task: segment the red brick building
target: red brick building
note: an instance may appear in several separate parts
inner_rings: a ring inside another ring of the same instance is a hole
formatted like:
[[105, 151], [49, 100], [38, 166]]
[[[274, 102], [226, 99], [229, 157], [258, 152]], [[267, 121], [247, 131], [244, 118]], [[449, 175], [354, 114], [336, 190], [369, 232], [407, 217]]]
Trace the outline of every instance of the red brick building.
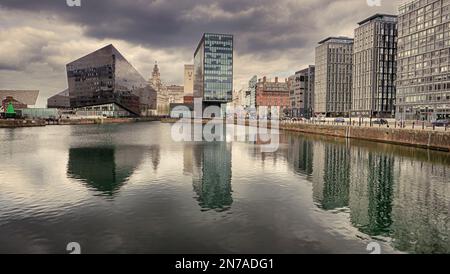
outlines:
[[268, 107], [278, 107], [279, 111], [285, 112], [289, 109], [290, 101], [289, 90], [287, 80], [283, 82], [279, 82], [278, 77], [276, 77], [274, 82], [268, 81], [266, 77], [259, 80], [256, 86], [256, 106], [259, 107], [263, 106]]

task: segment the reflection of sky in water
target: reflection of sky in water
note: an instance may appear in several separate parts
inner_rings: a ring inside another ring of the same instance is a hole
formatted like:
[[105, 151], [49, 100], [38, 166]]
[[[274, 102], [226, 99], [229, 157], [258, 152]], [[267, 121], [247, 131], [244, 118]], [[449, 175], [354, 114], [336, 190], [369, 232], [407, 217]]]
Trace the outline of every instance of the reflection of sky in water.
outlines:
[[161, 252], [166, 253], [191, 252], [306, 253], [311, 252], [366, 253], [365, 248], [371, 237], [383, 242], [384, 252], [392, 252], [391, 247], [408, 252], [450, 252], [448, 220], [450, 195], [448, 172], [450, 161], [448, 154], [411, 148], [355, 141], [347, 142], [341, 139], [290, 134], [280, 136], [280, 149], [275, 153], [261, 153], [260, 147], [245, 142], [187, 143], [171, 142], [170, 125], [154, 123], [137, 124], [70, 127], [51, 127], [31, 129], [0, 130], [0, 154], [2, 161], [0, 169], [0, 252], [64, 252], [65, 244], [70, 241], [80, 241], [87, 252]]

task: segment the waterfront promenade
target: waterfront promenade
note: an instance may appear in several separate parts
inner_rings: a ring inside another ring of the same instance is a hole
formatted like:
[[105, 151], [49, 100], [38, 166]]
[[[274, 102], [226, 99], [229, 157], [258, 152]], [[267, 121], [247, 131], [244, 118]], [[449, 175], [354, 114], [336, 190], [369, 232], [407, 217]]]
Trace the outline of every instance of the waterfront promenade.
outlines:
[[[402, 125], [398, 124], [378, 125], [368, 122], [358, 123], [355, 121], [344, 123], [336, 123], [333, 121], [311, 121], [280, 121], [277, 127], [281, 130], [323, 135], [351, 139], [358, 139], [392, 144], [410, 146], [441, 151], [450, 152], [450, 129], [437, 127], [430, 127], [423, 124], [421, 126], [408, 122]], [[179, 119], [162, 119], [162, 123], [176, 123]], [[213, 120], [203, 119], [201, 123], [205, 124]], [[271, 128], [272, 126], [269, 121], [268, 124], [264, 124], [263, 127]], [[244, 124], [247, 126], [253, 125], [247, 119]], [[221, 119], [215, 119], [219, 124], [225, 121]], [[233, 124], [231, 119], [226, 122]], [[194, 118], [193, 123], [199, 123]], [[235, 119], [234, 124], [238, 124]]]
[[[434, 127], [429, 124], [416, 122], [410, 122], [401, 124], [393, 123], [385, 125], [376, 125], [373, 123], [365, 121], [355, 121], [343, 123], [337, 123], [331, 120], [325, 121], [280, 121], [278, 125], [280, 130], [317, 134], [338, 137], [352, 139], [359, 139], [401, 145], [411, 146], [435, 150], [450, 152], [450, 129], [443, 127]], [[179, 119], [163, 119], [155, 117], [147, 118], [125, 118], [61, 120], [51, 122], [43, 120], [0, 120], [0, 128], [42, 127], [48, 125], [84, 125], [145, 122], [160, 121], [164, 123], [175, 123]], [[201, 123], [205, 124], [212, 120], [203, 119]], [[244, 125], [250, 126], [248, 119]], [[223, 119], [217, 119], [218, 122], [223, 122]], [[267, 127], [271, 128], [270, 121]], [[237, 125], [237, 120], [233, 122]]]
[[151, 117], [146, 117], [144, 118], [100, 118], [78, 119], [70, 119], [48, 120], [37, 119], [33, 120], [10, 119], [8, 120], [0, 120], [0, 128], [12, 128], [35, 127], [44, 127], [48, 125], [54, 126], [61, 125], [83, 125], [106, 124], [121, 124], [125, 123], [146, 122], [159, 121], [159, 118]]

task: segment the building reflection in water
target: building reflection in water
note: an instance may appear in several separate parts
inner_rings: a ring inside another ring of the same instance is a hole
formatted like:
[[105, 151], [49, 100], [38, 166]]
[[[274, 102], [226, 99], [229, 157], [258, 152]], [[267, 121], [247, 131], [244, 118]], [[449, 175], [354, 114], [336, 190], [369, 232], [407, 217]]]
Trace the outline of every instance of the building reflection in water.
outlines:
[[152, 163], [153, 169], [155, 172], [157, 171], [160, 163], [161, 154], [161, 150], [159, 145], [154, 145], [150, 147], [149, 151], [149, 155], [151, 159]]
[[446, 254], [450, 253], [450, 182], [448, 175], [448, 168], [450, 164], [450, 158], [447, 153], [428, 152], [424, 150], [421, 154], [416, 154], [414, 159], [409, 156], [397, 157], [394, 170], [395, 174], [395, 199], [393, 213], [392, 238], [394, 238], [394, 245], [397, 249], [414, 253], [440, 253]]
[[390, 154], [370, 151], [355, 147], [352, 151], [352, 168], [351, 199], [350, 204], [352, 224], [365, 234], [372, 236], [389, 236], [391, 231], [392, 221], [393, 194], [394, 180], [394, 157]]
[[398, 250], [410, 253], [450, 253], [450, 181], [448, 177], [448, 167], [450, 163], [450, 157], [445, 153], [352, 140], [347, 142], [342, 139], [291, 135], [287, 157], [294, 172], [312, 182], [314, 201], [319, 208], [326, 210], [344, 210], [350, 214], [351, 224], [361, 232], [369, 236], [391, 239], [392, 245]]
[[232, 176], [232, 156], [231, 143], [217, 141], [209, 143], [205, 142], [195, 145], [185, 144], [184, 153], [184, 170], [185, 174], [192, 174], [193, 182], [193, 188], [196, 194], [199, 204], [203, 210], [227, 211], [233, 203], [231, 182]]
[[325, 210], [330, 210], [341, 209], [349, 205], [350, 168], [350, 147], [344, 144], [334, 143], [319, 143], [314, 146], [314, 159], [313, 164], [315, 168], [313, 172], [312, 180], [313, 182], [313, 194], [314, 202], [321, 208]]
[[[120, 147], [99, 147], [71, 148], [69, 151], [69, 158], [67, 174], [69, 178], [77, 179], [83, 182], [90, 188], [98, 192], [100, 196], [114, 196], [127, 181], [138, 167], [144, 158], [146, 152], [145, 148], [138, 146], [122, 146]], [[159, 147], [152, 147], [150, 150], [151, 155], [159, 155]], [[159, 158], [154, 162], [159, 162]]]

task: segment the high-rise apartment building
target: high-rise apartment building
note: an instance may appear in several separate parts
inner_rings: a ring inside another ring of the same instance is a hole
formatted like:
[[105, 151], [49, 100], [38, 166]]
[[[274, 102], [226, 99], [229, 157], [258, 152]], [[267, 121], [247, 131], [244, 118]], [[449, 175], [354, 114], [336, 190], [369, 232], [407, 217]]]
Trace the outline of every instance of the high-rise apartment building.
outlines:
[[416, 120], [426, 120], [431, 121], [442, 118], [450, 118], [450, 73], [449, 69], [450, 39], [450, 0], [416, 0], [404, 4], [399, 7], [398, 28], [398, 60], [397, 83], [397, 119]]
[[307, 68], [302, 70], [295, 73], [293, 80], [292, 87], [290, 87], [290, 101], [291, 115], [294, 117], [301, 117], [308, 118], [312, 117], [313, 113], [314, 102], [313, 100], [314, 96], [315, 66], [310, 66]]
[[233, 35], [205, 33], [202, 38], [195, 52], [194, 59], [194, 97], [202, 99], [204, 108], [211, 105], [225, 107], [227, 103], [232, 102], [233, 90]]
[[359, 27], [355, 30], [355, 34], [353, 52], [353, 81], [352, 104], [352, 115], [360, 117], [382, 117], [387, 118], [394, 117], [395, 111], [397, 59], [397, 16], [381, 14], [377, 14], [359, 23]]
[[352, 78], [353, 39], [345, 37], [330, 37], [318, 43], [320, 44], [316, 49], [315, 79], [314, 96], [314, 111], [316, 115], [325, 116], [347, 116], [351, 108]]

